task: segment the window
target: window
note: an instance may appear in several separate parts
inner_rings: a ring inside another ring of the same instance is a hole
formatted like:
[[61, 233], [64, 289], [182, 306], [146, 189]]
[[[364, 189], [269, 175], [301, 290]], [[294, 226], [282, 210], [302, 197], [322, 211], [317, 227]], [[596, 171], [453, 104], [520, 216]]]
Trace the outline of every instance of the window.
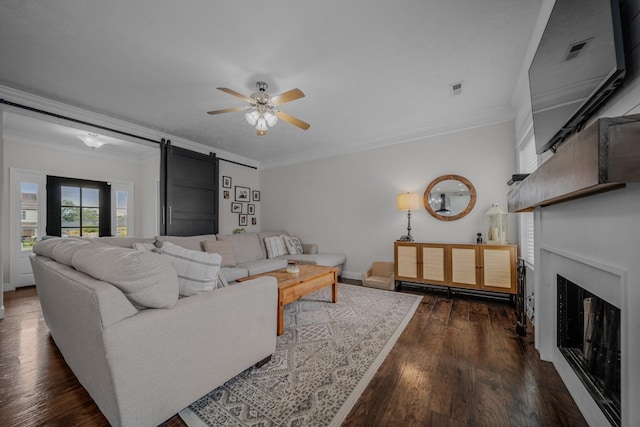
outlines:
[[20, 187], [20, 234], [21, 250], [29, 251], [34, 246], [38, 238], [37, 228], [38, 230], [38, 204], [37, 197], [38, 187], [37, 183], [21, 182]]
[[64, 237], [79, 236], [90, 237], [107, 236], [111, 235], [110, 194], [110, 184], [103, 182], [93, 181], [59, 177], [47, 176], [47, 234]]
[[[521, 247], [521, 257], [529, 264], [533, 266], [535, 261], [534, 250], [534, 227], [533, 212], [527, 212], [518, 214], [519, 222], [520, 239]], [[532, 173], [538, 168], [538, 157], [535, 151], [535, 140], [532, 135], [528, 140], [520, 146], [518, 162], [520, 173]]]

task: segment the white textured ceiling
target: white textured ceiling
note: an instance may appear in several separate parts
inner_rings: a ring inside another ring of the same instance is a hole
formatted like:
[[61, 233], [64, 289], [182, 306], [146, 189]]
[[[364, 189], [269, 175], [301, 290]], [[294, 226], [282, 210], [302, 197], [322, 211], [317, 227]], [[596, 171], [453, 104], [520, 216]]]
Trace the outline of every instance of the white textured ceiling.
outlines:
[[[374, 147], [467, 127], [507, 120], [514, 114], [509, 104], [543, 0], [401, 0], [248, 1], [98, 0], [3, 0], [0, 4], [0, 85], [6, 86], [161, 131], [256, 160], [263, 165], [276, 165]], [[269, 83], [269, 93], [276, 94], [297, 87], [307, 95], [280, 108], [312, 125], [307, 132], [281, 121], [263, 137], [257, 137], [240, 112], [209, 116], [206, 111], [244, 105], [242, 101], [215, 89], [222, 85], [247, 95], [254, 92], [257, 79]], [[451, 97], [449, 84], [463, 81], [463, 94]]]

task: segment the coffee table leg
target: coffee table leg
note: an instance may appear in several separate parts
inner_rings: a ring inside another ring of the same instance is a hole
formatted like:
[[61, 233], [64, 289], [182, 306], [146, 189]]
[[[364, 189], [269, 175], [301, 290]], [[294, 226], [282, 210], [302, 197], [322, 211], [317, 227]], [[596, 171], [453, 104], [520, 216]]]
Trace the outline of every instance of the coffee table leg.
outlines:
[[337, 275], [334, 271], [334, 282], [332, 285], [332, 301], [333, 303], [337, 303], [338, 299], [338, 284]]
[[281, 301], [278, 302], [277, 321], [277, 335], [279, 336], [283, 334], [284, 330], [284, 303]]

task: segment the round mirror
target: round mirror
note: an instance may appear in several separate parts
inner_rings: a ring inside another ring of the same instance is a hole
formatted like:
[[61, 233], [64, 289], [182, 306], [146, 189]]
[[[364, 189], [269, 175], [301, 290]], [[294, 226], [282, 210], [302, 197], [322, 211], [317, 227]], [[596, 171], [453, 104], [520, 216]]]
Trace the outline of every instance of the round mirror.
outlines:
[[452, 221], [465, 217], [473, 208], [476, 201], [476, 192], [474, 187], [468, 179], [458, 175], [443, 175], [432, 181], [427, 188], [424, 194], [423, 200], [426, 210], [434, 217], [440, 220], [447, 221]]

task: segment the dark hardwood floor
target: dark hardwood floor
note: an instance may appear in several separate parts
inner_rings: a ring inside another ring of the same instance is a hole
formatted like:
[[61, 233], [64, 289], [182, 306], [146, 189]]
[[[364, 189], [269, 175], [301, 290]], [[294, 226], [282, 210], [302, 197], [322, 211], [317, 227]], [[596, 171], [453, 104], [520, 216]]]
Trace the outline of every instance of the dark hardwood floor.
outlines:
[[[343, 426], [581, 426], [587, 425], [551, 363], [541, 361], [533, 346], [533, 336], [517, 337], [511, 326], [516, 319], [509, 303], [458, 296], [448, 299], [445, 294], [431, 293], [404, 287], [402, 291], [424, 295], [423, 300], [404, 332], [345, 420]], [[89, 396], [66, 365], [50, 336], [42, 316], [35, 288], [29, 287], [5, 293], [5, 319], [0, 320], [0, 426], [107, 426], [107, 422]], [[185, 426], [177, 415], [166, 422], [164, 426]], [[359, 281], [343, 279], [344, 283], [359, 284]]]

